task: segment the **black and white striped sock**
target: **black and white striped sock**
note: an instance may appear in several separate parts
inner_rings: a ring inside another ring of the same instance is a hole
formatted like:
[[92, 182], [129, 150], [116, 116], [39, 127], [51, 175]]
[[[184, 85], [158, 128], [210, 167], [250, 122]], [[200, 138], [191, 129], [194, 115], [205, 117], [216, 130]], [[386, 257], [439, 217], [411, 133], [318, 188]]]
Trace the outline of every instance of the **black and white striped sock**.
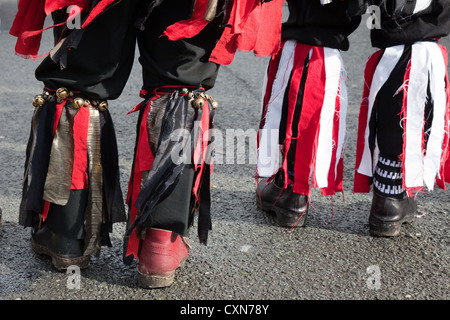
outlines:
[[389, 159], [385, 157], [379, 156], [374, 175], [373, 180], [373, 186], [375, 191], [379, 194], [386, 197], [399, 199], [403, 199], [405, 196], [405, 190], [402, 186], [402, 161]]

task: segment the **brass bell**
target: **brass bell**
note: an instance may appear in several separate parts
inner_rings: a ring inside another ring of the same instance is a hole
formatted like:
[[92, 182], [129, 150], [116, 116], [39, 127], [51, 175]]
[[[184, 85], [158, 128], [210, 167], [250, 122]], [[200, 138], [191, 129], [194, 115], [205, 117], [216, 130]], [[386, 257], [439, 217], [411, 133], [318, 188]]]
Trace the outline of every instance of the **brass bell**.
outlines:
[[107, 101], [101, 101], [98, 105], [99, 112], [100, 111], [102, 112], [107, 110], [109, 106]]
[[86, 107], [87, 107], [92, 104], [91, 103], [89, 100], [88, 100], [84, 100], [84, 104], [82, 104]]
[[45, 100], [43, 96], [41, 95], [37, 95], [33, 100], [32, 105], [35, 107], [40, 107], [44, 104]]
[[198, 109], [203, 107], [205, 103], [205, 99], [201, 96], [198, 96], [198, 97], [194, 99], [192, 103], [193, 103], [194, 108], [197, 108]]
[[84, 104], [84, 100], [82, 98], [78, 97], [73, 100], [73, 105], [75, 109], [80, 109]]
[[217, 101], [213, 100], [212, 100], [211, 104], [212, 104], [213, 109], [217, 109], [219, 107], [219, 103]]
[[69, 97], [69, 93], [67, 89], [65, 88], [60, 88], [56, 91], [56, 95], [59, 96], [57, 97], [63, 100], [67, 99]]
[[180, 92], [180, 94], [184, 95], [188, 95], [189, 91], [187, 88], [182, 88]]

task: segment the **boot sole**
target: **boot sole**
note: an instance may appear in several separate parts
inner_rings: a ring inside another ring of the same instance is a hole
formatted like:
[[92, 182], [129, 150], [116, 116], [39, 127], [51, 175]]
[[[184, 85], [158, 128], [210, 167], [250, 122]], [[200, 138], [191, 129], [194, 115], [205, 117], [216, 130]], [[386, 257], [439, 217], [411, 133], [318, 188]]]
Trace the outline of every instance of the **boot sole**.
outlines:
[[138, 271], [140, 270], [137, 270], [138, 274], [137, 278], [139, 287], [146, 289], [150, 289], [161, 288], [170, 286], [174, 282], [175, 276], [175, 272], [167, 276], [160, 276], [143, 274]]
[[408, 217], [400, 221], [387, 223], [379, 223], [371, 221], [369, 221], [369, 231], [370, 235], [380, 237], [395, 237], [399, 235], [400, 233], [402, 224], [406, 224], [412, 222], [414, 219], [414, 217]]
[[57, 269], [61, 271], [66, 270], [72, 266], [76, 266], [82, 269], [87, 268], [90, 261], [90, 256], [84, 256], [73, 258], [65, 258], [58, 255], [46, 247], [38, 244], [31, 238], [31, 246], [34, 252], [38, 254], [50, 256], [52, 261], [52, 265]]
[[261, 202], [257, 194], [257, 204], [258, 208], [264, 211], [275, 213], [276, 219], [279, 225], [283, 227], [289, 227], [287, 228], [298, 227], [304, 227], [306, 223], [307, 209], [305, 211], [301, 216], [296, 218], [294, 222], [293, 219], [286, 218], [286, 216], [292, 216], [293, 213], [284, 209], [280, 208], [268, 203], [262, 201]]
[[[167, 287], [172, 285], [175, 279], [175, 274], [176, 270], [171, 274], [166, 276], [162, 276], [145, 274], [141, 273], [138, 268], [136, 268], [137, 272], [137, 279], [139, 287], [146, 289], [151, 289], [162, 288]], [[179, 268], [183, 266], [185, 262], [185, 259], [180, 262]]]

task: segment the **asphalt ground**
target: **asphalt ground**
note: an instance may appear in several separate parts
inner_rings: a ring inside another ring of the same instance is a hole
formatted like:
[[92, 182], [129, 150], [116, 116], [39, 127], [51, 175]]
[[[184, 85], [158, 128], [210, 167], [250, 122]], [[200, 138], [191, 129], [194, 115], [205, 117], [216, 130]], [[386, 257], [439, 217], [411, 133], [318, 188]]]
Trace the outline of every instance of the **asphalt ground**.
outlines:
[[[3, 224], [0, 228], [0, 300], [184, 300], [201, 305], [207, 301], [222, 303], [247, 300], [267, 304], [277, 301], [290, 301], [289, 306], [298, 310], [302, 301], [321, 300], [445, 300], [450, 299], [449, 254], [450, 203], [448, 193], [439, 189], [418, 195], [420, 217], [404, 228], [397, 238], [377, 238], [369, 236], [368, 223], [371, 194], [353, 194], [352, 188], [358, 112], [362, 90], [362, 75], [365, 62], [373, 50], [370, 46], [368, 29], [363, 25], [350, 37], [351, 49], [343, 54], [349, 78], [347, 84], [349, 92], [348, 137], [345, 154], [344, 194], [323, 198], [317, 190], [313, 190], [307, 226], [289, 231], [277, 225], [272, 216], [257, 209], [255, 202], [255, 167], [253, 159], [255, 145], [251, 138], [237, 143], [247, 146], [243, 162], [236, 146], [217, 150], [217, 160], [212, 178], [212, 212], [213, 226], [207, 246], [198, 244], [195, 227], [190, 232], [191, 253], [185, 265], [177, 271], [175, 284], [168, 288], [148, 290], [137, 287], [136, 264], [128, 267], [122, 263], [123, 224], [116, 224], [112, 236], [113, 248], [103, 248], [99, 258], [92, 258], [88, 269], [82, 271], [74, 286], [73, 274], [56, 271], [46, 257], [36, 255], [30, 248], [30, 231], [17, 224], [25, 153], [33, 109], [31, 102], [35, 94], [40, 93], [43, 87], [34, 79], [34, 70], [40, 61], [25, 60], [14, 55], [15, 39], [8, 34], [4, 23], [0, 36], [0, 205], [3, 212]], [[215, 88], [209, 92], [220, 104], [215, 121], [217, 130], [227, 136], [252, 137], [259, 125], [261, 86], [268, 58], [256, 57], [251, 53], [238, 53], [232, 65], [222, 67]], [[141, 82], [139, 65], [137, 61], [122, 97], [109, 103], [118, 138], [122, 189], [126, 191], [133, 156], [136, 114], [126, 115], [140, 101], [139, 94]], [[44, 36], [43, 50], [51, 48], [50, 32]], [[183, 305], [178, 304], [172, 312], [181, 313]], [[450, 47], [450, 39], [444, 38], [441, 43]]]

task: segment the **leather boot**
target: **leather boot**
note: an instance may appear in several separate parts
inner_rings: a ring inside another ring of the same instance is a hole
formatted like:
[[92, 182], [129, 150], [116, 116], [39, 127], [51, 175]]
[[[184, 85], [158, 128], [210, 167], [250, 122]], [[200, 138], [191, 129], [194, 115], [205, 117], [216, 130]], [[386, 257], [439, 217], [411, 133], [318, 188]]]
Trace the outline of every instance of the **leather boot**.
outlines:
[[146, 239], [142, 241], [139, 253], [139, 261], [137, 269], [138, 273], [138, 283], [140, 287], [147, 288], [157, 288], [170, 286], [174, 281], [176, 269], [185, 261], [189, 254], [190, 248], [187, 239], [174, 232], [160, 229], [150, 228], [146, 231]]
[[50, 256], [52, 260], [52, 265], [57, 269], [61, 271], [66, 270], [71, 266], [77, 266], [81, 269], [87, 268], [90, 260], [90, 256], [83, 256], [84, 241], [82, 240], [69, 238], [61, 234], [54, 233], [45, 225], [36, 231], [32, 231], [31, 246], [36, 253]]
[[415, 199], [410, 197], [399, 199], [384, 197], [375, 192], [374, 191], [369, 219], [369, 230], [371, 235], [383, 237], [391, 237], [399, 235], [401, 225], [404, 223], [411, 222], [417, 213], [417, 204]]
[[88, 267], [90, 256], [83, 256], [84, 246], [84, 211], [86, 206], [88, 194], [87, 190], [72, 191], [68, 203], [64, 206], [52, 204], [50, 206], [47, 218], [37, 229], [32, 229], [31, 234], [31, 247], [36, 253], [50, 256], [54, 267], [59, 270], [65, 270], [70, 266], [76, 265], [81, 269]]
[[262, 210], [275, 213], [278, 224], [284, 227], [303, 227], [306, 223], [308, 208], [308, 196], [294, 193], [292, 188], [283, 189], [276, 184], [276, 179], [274, 179], [269, 183], [266, 178], [259, 181], [257, 188], [256, 197], [258, 207]]

